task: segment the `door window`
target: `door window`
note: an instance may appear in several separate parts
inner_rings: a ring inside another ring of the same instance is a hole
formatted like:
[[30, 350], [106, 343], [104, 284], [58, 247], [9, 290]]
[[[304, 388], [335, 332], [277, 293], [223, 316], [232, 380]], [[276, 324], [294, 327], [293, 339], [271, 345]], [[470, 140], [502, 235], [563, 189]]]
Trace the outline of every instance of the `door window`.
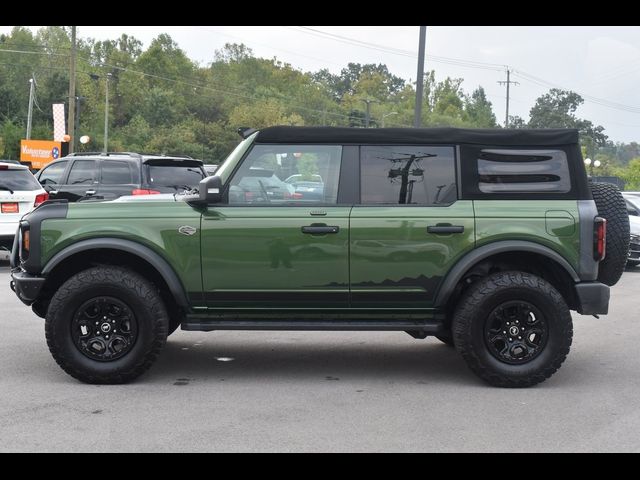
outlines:
[[454, 148], [450, 147], [412, 146], [396, 145], [398, 146], [364, 146], [361, 150], [361, 200], [363, 204], [370, 204], [443, 205], [451, 205], [457, 198]]
[[38, 180], [42, 186], [52, 185], [57, 185], [61, 183], [64, 172], [67, 166], [67, 162], [66, 161], [62, 162], [59, 162], [48, 166], [44, 168], [38, 176]]
[[97, 162], [94, 160], [77, 160], [72, 166], [67, 183], [70, 185], [82, 185], [93, 184], [96, 178]]
[[262, 205], [315, 204], [336, 204], [342, 152], [342, 146], [314, 145], [256, 145], [251, 151], [231, 180], [229, 192], [229, 204]]

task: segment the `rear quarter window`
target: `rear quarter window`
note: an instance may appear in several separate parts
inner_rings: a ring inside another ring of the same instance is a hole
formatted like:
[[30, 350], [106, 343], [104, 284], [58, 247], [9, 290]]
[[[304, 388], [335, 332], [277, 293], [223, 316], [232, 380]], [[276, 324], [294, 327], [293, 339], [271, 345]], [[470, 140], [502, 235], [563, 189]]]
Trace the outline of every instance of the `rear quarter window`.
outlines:
[[580, 197], [580, 186], [576, 182], [576, 178], [586, 177], [581, 159], [571, 150], [572, 146], [546, 147], [516, 146], [509, 148], [490, 146], [480, 146], [460, 145], [461, 195], [463, 199], [572, 199]]

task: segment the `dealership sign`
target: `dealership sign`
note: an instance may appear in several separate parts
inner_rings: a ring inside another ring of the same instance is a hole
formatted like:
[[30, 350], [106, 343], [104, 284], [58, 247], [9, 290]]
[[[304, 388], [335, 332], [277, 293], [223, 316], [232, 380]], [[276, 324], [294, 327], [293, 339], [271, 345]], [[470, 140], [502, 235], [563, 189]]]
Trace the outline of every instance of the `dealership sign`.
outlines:
[[61, 157], [62, 155], [62, 142], [42, 140], [25, 140], [21, 140], [20, 157], [20, 161], [24, 163], [31, 162], [31, 169], [38, 170], [42, 168], [52, 161]]

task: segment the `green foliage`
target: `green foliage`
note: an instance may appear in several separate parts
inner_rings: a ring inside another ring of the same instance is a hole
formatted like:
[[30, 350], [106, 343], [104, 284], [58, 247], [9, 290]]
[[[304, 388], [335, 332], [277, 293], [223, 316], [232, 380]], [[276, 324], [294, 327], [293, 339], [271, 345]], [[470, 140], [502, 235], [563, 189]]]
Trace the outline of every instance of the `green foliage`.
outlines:
[[[247, 45], [229, 43], [215, 53], [215, 59], [210, 65], [200, 65], [191, 60], [169, 35], [160, 33], [145, 50], [138, 39], [124, 34], [114, 40], [78, 39], [77, 95], [81, 97], [78, 135], [89, 135], [93, 140], [79, 150], [98, 150], [102, 148], [107, 80], [109, 84], [109, 127], [110, 149], [188, 155], [218, 164], [239, 141], [236, 130], [240, 126], [258, 128], [274, 125], [323, 125], [365, 127], [366, 101], [370, 108], [370, 127], [412, 126], [414, 113], [415, 86], [390, 72], [386, 65], [350, 63], [337, 74], [325, 69], [314, 72], [304, 72], [276, 59], [257, 58]], [[36, 106], [33, 112], [33, 138], [52, 138], [51, 103], [66, 102], [68, 95], [68, 58], [70, 43], [70, 27], [43, 27], [35, 34], [25, 27], [14, 27], [9, 35], [0, 36], [0, 155], [5, 158], [19, 158], [19, 141], [25, 133], [30, 77], [37, 79]], [[615, 144], [608, 141], [603, 128], [577, 117], [576, 113], [583, 100], [577, 93], [553, 89], [536, 100], [528, 121], [519, 117], [510, 117], [511, 128], [536, 128], [567, 127], [580, 129], [584, 156], [600, 160], [596, 175], [619, 174], [637, 187], [640, 168], [640, 147], [639, 143]], [[428, 71], [424, 75], [423, 125], [495, 128], [497, 123], [493, 107], [482, 86], [466, 94], [461, 78], [436, 78], [436, 71]], [[299, 161], [301, 174], [310, 179], [317, 171], [316, 164], [304, 156]], [[7, 50], [20, 50], [32, 53], [14, 53]]]

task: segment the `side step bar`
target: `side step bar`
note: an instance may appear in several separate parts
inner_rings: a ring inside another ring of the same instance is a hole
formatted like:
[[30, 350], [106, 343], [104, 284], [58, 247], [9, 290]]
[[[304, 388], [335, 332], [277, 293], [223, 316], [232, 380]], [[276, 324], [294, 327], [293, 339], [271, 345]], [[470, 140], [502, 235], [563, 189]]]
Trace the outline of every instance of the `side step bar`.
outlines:
[[194, 320], [186, 320], [181, 325], [181, 329], [187, 331], [243, 330], [267, 330], [330, 331], [414, 331], [423, 332], [431, 335], [440, 333], [444, 331], [442, 323], [437, 321], [424, 322], [406, 321], [382, 321], [378, 320], [368, 321], [338, 320], [298, 320], [285, 320], [281, 321], [244, 319], [240, 320]]

